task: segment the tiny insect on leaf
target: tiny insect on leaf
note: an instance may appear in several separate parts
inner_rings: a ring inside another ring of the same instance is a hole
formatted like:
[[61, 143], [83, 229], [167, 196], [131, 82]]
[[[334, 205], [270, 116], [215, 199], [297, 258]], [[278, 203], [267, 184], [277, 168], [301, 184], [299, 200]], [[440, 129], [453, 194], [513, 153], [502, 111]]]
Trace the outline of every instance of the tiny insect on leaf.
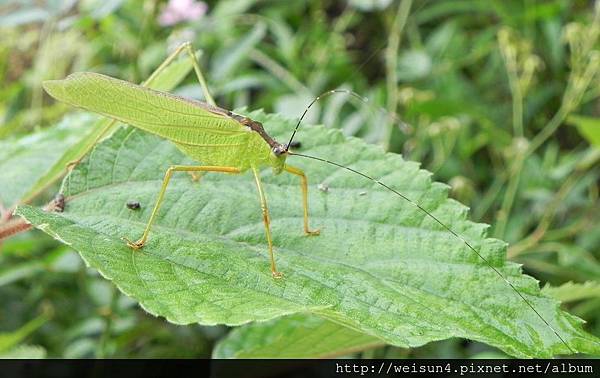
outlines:
[[139, 210], [141, 207], [140, 203], [137, 201], [129, 201], [126, 203], [126, 207], [131, 210]]

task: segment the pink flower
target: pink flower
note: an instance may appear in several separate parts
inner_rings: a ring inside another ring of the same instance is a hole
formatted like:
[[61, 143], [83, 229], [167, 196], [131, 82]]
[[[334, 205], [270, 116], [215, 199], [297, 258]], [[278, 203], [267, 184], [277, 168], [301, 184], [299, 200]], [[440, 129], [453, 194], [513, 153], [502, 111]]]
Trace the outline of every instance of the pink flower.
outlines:
[[199, 19], [206, 14], [208, 8], [207, 4], [202, 1], [188, 0], [169, 0], [169, 2], [160, 15], [158, 21], [161, 26], [171, 26], [184, 21], [194, 21]]

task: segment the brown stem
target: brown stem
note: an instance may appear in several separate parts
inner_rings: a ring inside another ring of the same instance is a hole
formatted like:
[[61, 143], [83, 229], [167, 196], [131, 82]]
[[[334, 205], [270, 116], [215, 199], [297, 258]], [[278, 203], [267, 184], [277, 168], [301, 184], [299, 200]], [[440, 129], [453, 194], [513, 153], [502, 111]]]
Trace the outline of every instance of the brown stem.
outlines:
[[9, 220], [0, 226], [0, 241], [18, 233], [23, 232], [29, 230], [32, 226], [23, 219], [21, 217], [17, 219], [13, 219]]
[[[12, 218], [12, 210], [7, 212], [8, 215], [6, 220], [0, 222], [0, 242], [5, 239], [19, 233], [24, 232], [32, 228], [32, 225], [28, 223], [25, 219], [21, 218]], [[51, 201], [43, 207], [43, 210], [49, 212], [63, 212], [65, 204], [65, 199], [63, 195], [59, 194]]]

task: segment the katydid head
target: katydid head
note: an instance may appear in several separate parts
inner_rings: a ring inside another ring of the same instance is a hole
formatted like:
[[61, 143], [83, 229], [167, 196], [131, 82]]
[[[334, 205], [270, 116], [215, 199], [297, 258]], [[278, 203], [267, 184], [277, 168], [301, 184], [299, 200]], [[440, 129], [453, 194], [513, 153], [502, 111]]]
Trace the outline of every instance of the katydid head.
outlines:
[[284, 168], [286, 159], [287, 159], [288, 153], [286, 146], [280, 143], [276, 142], [272, 145], [270, 159], [271, 165], [275, 174], [278, 174], [282, 172]]

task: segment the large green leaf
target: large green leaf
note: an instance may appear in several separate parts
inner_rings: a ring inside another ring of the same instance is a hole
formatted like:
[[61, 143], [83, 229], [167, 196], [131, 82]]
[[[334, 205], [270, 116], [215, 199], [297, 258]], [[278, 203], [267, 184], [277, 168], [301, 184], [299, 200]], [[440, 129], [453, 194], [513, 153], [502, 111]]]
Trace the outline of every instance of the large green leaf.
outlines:
[[85, 126], [95, 119], [89, 115], [66, 116], [60, 123], [55, 126], [24, 137], [8, 139], [0, 142], [0, 201], [6, 208], [10, 208], [20, 202], [25, 195], [36, 187], [39, 178], [49, 172], [54, 164], [61, 159], [63, 154], [77, 143], [85, 132]]
[[32, 320], [31, 320], [20, 328], [12, 332], [0, 333], [0, 354], [4, 354], [18, 346], [24, 339], [35, 331], [45, 323], [48, 319], [47, 315], [43, 314]]
[[213, 351], [213, 358], [323, 358], [344, 355], [381, 345], [382, 341], [374, 337], [347, 328], [338, 324], [313, 316], [298, 314], [280, 318], [267, 322], [259, 322], [236, 328], [218, 343]]
[[[333, 166], [292, 156], [288, 162], [306, 170], [310, 181], [311, 224], [323, 231], [319, 237], [304, 237], [302, 230], [302, 208], [298, 178], [288, 174], [274, 175], [269, 168], [262, 172], [270, 205], [277, 264], [286, 277], [279, 281], [271, 278], [258, 196], [250, 175], [207, 174], [197, 183], [184, 173], [173, 178], [147, 246], [134, 252], [120, 239], [139, 237], [147, 220], [165, 171], [170, 164], [192, 164], [168, 141], [131, 129], [121, 129], [100, 145], [63, 181], [67, 205], [64, 214], [48, 213], [25, 205], [16, 211], [34, 225], [80, 252], [85, 261], [135, 299], [149, 312], [180, 324], [196, 323], [237, 325], [297, 313], [312, 313], [397, 346], [412, 347], [451, 337], [460, 337], [485, 342], [518, 357], [543, 357], [570, 352], [554, 333], [499, 276], [470, 249], [417, 208], [372, 182]], [[560, 310], [557, 301], [540, 293], [537, 281], [522, 274], [518, 264], [505, 262], [506, 243], [484, 237], [487, 226], [466, 220], [467, 208], [447, 198], [447, 185], [431, 182], [430, 174], [413, 163], [356, 139], [345, 139], [340, 132], [319, 127], [305, 127], [299, 135], [303, 152], [335, 160], [376, 177], [413, 199], [463, 236], [528, 299], [574, 351], [600, 354], [599, 340], [581, 330], [581, 320]], [[254, 111], [250, 116], [265, 123], [266, 130], [281, 140], [288, 136], [295, 122]], [[141, 211], [129, 210], [125, 205], [130, 199], [141, 202]], [[328, 192], [316, 189], [321, 182], [329, 187]]]

